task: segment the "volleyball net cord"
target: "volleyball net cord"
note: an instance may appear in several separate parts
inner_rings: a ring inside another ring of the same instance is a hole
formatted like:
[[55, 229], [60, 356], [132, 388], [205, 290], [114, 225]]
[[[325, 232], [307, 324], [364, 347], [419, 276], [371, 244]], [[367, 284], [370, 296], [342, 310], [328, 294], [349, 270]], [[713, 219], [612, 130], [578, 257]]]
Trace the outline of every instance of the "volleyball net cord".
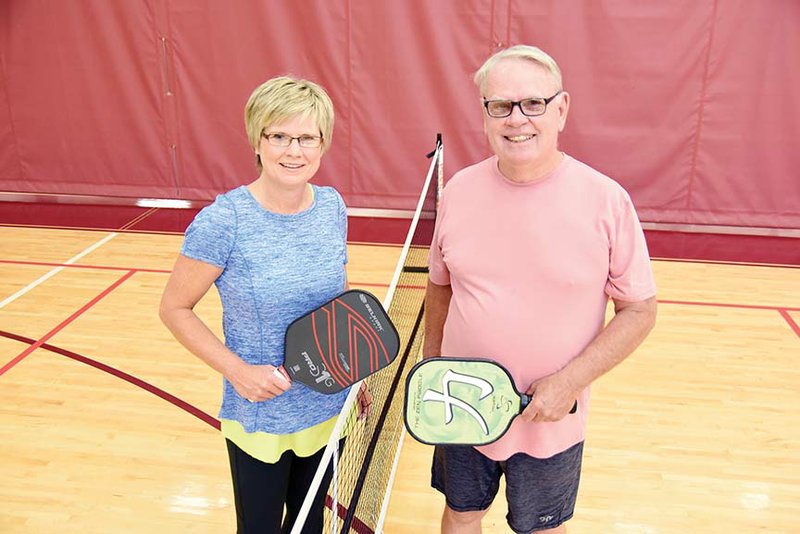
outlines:
[[[443, 185], [443, 146], [441, 134], [437, 134], [435, 149], [428, 155], [431, 160], [412, 220], [383, 303], [401, 336], [400, 357], [389, 367], [353, 385], [345, 401], [290, 534], [300, 534], [316, 495], [328, 469], [332, 466], [333, 474], [326, 502], [325, 532], [336, 533], [340, 526], [342, 534], [354, 531], [360, 534], [370, 534], [382, 532], [405, 433], [402, 417], [402, 391], [396, 394], [410, 368], [417, 360], [422, 337], [420, 329], [423, 315], [424, 289], [427, 282], [427, 253], [431, 241], [440, 192]], [[352, 416], [362, 381], [366, 383], [372, 394], [375, 411], [364, 421], [355, 424]], [[375, 467], [375, 452], [380, 444], [382, 452], [380, 466]], [[340, 451], [340, 442], [344, 437], [345, 445]], [[393, 454], [384, 454], [393, 448]]]

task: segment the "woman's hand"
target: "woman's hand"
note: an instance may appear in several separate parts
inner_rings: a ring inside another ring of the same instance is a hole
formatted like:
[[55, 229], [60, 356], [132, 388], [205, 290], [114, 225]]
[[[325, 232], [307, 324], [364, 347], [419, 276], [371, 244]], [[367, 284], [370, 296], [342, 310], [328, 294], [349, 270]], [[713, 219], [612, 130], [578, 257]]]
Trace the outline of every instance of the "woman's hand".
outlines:
[[239, 395], [251, 402], [258, 402], [274, 398], [288, 390], [291, 386], [291, 381], [283, 368], [267, 365], [253, 365], [244, 363], [235, 376], [229, 377], [229, 379]]
[[368, 389], [365, 382], [362, 382], [357, 395], [358, 415], [358, 420], [365, 419], [369, 415], [373, 399], [372, 395]]

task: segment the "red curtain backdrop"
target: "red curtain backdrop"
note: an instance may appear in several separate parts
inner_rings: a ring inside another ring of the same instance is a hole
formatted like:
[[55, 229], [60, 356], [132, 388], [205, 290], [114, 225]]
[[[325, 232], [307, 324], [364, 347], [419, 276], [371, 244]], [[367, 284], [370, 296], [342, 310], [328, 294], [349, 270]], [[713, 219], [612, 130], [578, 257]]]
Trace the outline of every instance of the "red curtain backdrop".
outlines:
[[317, 182], [335, 185], [352, 207], [410, 209], [416, 201], [437, 131], [444, 134], [447, 175], [490, 154], [482, 129], [479, 95], [470, 78], [486, 57], [499, 48], [520, 43], [539, 45], [560, 63], [573, 104], [561, 148], [618, 180], [631, 193], [643, 221], [798, 229], [800, 225], [800, 4], [795, 0], [674, 0], [666, 3], [631, 0], [405, 0], [401, 1], [339, 0], [205, 2], [196, 0], [142, 0], [134, 2], [39, 0], [0, 0], [0, 191], [210, 200], [218, 193], [255, 178], [254, 156], [243, 131], [243, 106], [253, 88], [271, 76], [288, 73], [318, 81], [330, 91], [337, 111], [332, 149], [324, 158]]

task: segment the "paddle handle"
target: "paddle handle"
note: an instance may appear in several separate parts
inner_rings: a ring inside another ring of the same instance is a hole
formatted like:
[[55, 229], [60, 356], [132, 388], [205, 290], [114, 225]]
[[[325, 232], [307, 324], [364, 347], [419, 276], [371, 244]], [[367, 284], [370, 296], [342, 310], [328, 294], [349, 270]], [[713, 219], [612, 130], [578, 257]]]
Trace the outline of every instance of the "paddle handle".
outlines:
[[[532, 396], [525, 394], [520, 394], [521, 401], [520, 408], [520, 414], [525, 409], [532, 400]], [[576, 413], [577, 409], [577, 399], [574, 404], [569, 413], [572, 414]]]

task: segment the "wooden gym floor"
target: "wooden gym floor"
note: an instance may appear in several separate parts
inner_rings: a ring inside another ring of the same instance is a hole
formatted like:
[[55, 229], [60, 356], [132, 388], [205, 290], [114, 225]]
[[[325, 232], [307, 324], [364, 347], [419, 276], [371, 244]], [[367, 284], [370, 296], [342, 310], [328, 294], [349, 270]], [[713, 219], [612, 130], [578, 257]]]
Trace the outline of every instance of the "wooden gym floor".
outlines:
[[[180, 235], [0, 226], [0, 440], [3, 452], [0, 476], [0, 533], [82, 532], [203, 533], [233, 532], [235, 523], [226, 453], [215, 423], [222, 379], [175, 342], [156, 317], [159, 297], [180, 246]], [[800, 532], [800, 365], [800, 268], [788, 266], [654, 260], [660, 302], [657, 328], [633, 356], [594, 386], [582, 481], [575, 518], [568, 523], [570, 534]], [[430, 449], [406, 437], [392, 494], [385, 532], [393, 534], [437, 532], [443, 499], [429, 487]], [[384, 297], [400, 247], [351, 243], [349, 273], [351, 284]], [[504, 500], [500, 496], [484, 522], [484, 532], [507, 532]], [[213, 291], [198, 306], [199, 314], [219, 333], [220, 305]]]

